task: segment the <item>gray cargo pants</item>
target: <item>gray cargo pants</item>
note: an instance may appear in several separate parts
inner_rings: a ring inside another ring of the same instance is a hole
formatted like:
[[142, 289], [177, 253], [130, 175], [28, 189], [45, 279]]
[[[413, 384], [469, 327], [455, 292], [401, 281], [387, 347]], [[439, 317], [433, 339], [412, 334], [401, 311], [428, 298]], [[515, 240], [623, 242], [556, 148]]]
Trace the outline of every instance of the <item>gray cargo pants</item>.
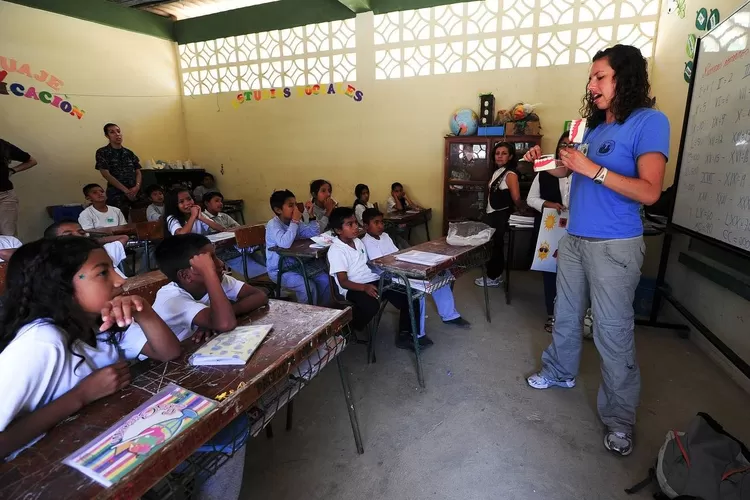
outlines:
[[560, 241], [558, 253], [557, 299], [555, 307], [555, 321], [552, 344], [542, 353], [542, 376], [554, 380], [567, 380], [575, 377], [579, 369], [582, 345], [582, 325], [590, 295], [594, 321], [594, 341], [601, 358], [602, 383], [599, 388], [597, 404], [601, 420], [609, 431], [632, 432], [640, 390], [640, 373], [636, 358], [634, 338], [634, 294], [640, 278], [645, 249], [642, 237], [602, 240], [567, 235]]

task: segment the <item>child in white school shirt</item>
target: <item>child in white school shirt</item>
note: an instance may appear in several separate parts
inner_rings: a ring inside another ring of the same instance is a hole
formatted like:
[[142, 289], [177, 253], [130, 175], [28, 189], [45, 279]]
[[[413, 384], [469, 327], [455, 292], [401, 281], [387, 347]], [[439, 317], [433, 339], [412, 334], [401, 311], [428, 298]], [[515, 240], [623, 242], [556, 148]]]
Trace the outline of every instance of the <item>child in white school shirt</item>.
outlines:
[[[395, 340], [396, 347], [403, 349], [414, 349], [411, 319], [409, 313], [408, 299], [404, 294], [391, 290], [385, 292], [382, 298], [378, 296], [379, 275], [373, 272], [368, 265], [368, 256], [363, 243], [358, 237], [359, 229], [354, 210], [347, 207], [340, 207], [333, 210], [329, 218], [330, 226], [338, 237], [330, 247], [327, 254], [330, 275], [333, 276], [339, 291], [346, 299], [354, 304], [352, 325], [355, 330], [362, 330], [375, 316], [380, 308], [380, 299], [385, 299], [399, 309], [399, 329]], [[425, 335], [418, 335], [418, 342], [421, 349], [431, 346], [434, 342]], [[413, 311], [419, 311], [418, 301], [413, 302]]]
[[165, 238], [157, 247], [155, 253], [159, 268], [171, 281], [157, 292], [153, 307], [181, 341], [193, 335], [198, 330], [217, 333], [229, 331], [235, 328], [237, 324], [236, 317], [246, 314], [267, 304], [269, 299], [264, 292], [223, 273], [224, 263], [216, 257], [213, 245], [205, 236], [190, 233]]
[[[126, 257], [124, 245], [128, 240], [128, 236], [106, 236], [102, 238], [92, 238], [100, 244], [107, 253], [112, 261], [115, 272], [123, 278], [127, 278], [123, 272], [118, 267]], [[44, 238], [55, 238], [64, 236], [89, 237], [89, 235], [76, 221], [63, 220], [54, 223], [46, 228], [44, 232]]]
[[102, 187], [97, 184], [88, 184], [82, 188], [85, 199], [92, 204], [82, 211], [79, 216], [78, 220], [82, 228], [86, 230], [99, 229], [104, 229], [110, 227], [118, 226], [127, 224], [127, 220], [119, 208], [107, 205], [107, 198], [106, 193]]
[[[364, 211], [363, 220], [367, 233], [362, 240], [367, 251], [368, 257], [373, 260], [399, 251], [388, 234], [384, 232], [383, 214], [378, 210], [373, 208]], [[446, 285], [435, 290], [430, 293], [434, 300], [439, 314], [444, 323], [464, 328], [470, 328], [470, 324], [467, 320], [463, 319], [456, 309], [453, 294], [450, 286]], [[421, 334], [424, 334], [425, 306], [425, 300], [424, 295], [420, 300]], [[425, 286], [422, 282], [415, 283], [412, 279], [412, 286], [424, 290]]]
[[0, 262], [8, 261], [17, 248], [20, 248], [22, 245], [21, 241], [16, 238], [12, 236], [0, 236]]
[[4, 396], [0, 409], [0, 460], [9, 459], [41, 437], [45, 432], [92, 402], [120, 390], [131, 382], [127, 360], [138, 355], [123, 348], [119, 341], [136, 327], [146, 339], [142, 352], [162, 361], [174, 360], [180, 353], [180, 346], [173, 334], [144, 299], [139, 297], [119, 295], [123, 279], [114, 272], [111, 261], [99, 244], [87, 238], [63, 237], [36, 241], [19, 248], [8, 265], [7, 290], [0, 307], [0, 393]]

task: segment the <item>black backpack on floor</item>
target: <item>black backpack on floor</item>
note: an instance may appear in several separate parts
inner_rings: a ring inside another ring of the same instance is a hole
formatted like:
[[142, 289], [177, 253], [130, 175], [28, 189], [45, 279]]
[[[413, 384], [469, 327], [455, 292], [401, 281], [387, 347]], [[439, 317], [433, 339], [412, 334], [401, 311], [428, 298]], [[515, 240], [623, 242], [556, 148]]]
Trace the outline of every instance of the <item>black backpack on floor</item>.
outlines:
[[654, 494], [654, 498], [661, 499], [741, 500], [750, 500], [750, 453], [744, 444], [726, 432], [721, 425], [705, 413], [698, 413], [691, 421], [685, 432], [669, 431], [658, 455], [655, 467], [649, 470], [649, 478], [625, 491], [629, 494], [635, 493], [655, 481], [658, 485], [661, 492]]

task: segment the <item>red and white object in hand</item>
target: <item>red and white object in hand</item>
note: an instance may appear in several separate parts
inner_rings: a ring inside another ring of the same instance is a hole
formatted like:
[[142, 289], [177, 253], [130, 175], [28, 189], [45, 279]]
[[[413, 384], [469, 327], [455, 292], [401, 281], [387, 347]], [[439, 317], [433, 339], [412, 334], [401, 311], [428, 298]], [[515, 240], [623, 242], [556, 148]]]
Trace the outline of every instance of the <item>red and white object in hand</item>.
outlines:
[[558, 167], [557, 161], [554, 155], [544, 155], [534, 161], [533, 168], [534, 172], [538, 172], [550, 170], [554, 169]]
[[586, 128], [587, 119], [577, 119], [572, 121], [569, 131], [569, 141], [574, 144], [581, 144], [583, 141]]

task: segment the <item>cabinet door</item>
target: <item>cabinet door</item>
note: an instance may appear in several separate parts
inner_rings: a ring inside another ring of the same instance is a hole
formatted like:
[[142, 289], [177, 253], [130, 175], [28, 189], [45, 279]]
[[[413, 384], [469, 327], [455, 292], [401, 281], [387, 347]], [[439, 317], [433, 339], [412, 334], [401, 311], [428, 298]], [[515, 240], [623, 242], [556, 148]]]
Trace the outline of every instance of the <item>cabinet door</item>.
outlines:
[[488, 160], [487, 141], [477, 142], [468, 141], [454, 142], [452, 141], [448, 143], [448, 157], [447, 159], [449, 184], [451, 180], [462, 181], [477, 181], [488, 182], [490, 178], [490, 172]]
[[486, 202], [486, 188], [485, 184], [456, 184], [448, 183], [446, 194], [446, 213], [443, 215], [448, 222], [453, 222], [469, 220], [480, 220], [485, 212]]
[[531, 147], [535, 146], [538, 142], [534, 140], [521, 140], [513, 142], [516, 150], [516, 154], [519, 159], [523, 157], [523, 156]]

